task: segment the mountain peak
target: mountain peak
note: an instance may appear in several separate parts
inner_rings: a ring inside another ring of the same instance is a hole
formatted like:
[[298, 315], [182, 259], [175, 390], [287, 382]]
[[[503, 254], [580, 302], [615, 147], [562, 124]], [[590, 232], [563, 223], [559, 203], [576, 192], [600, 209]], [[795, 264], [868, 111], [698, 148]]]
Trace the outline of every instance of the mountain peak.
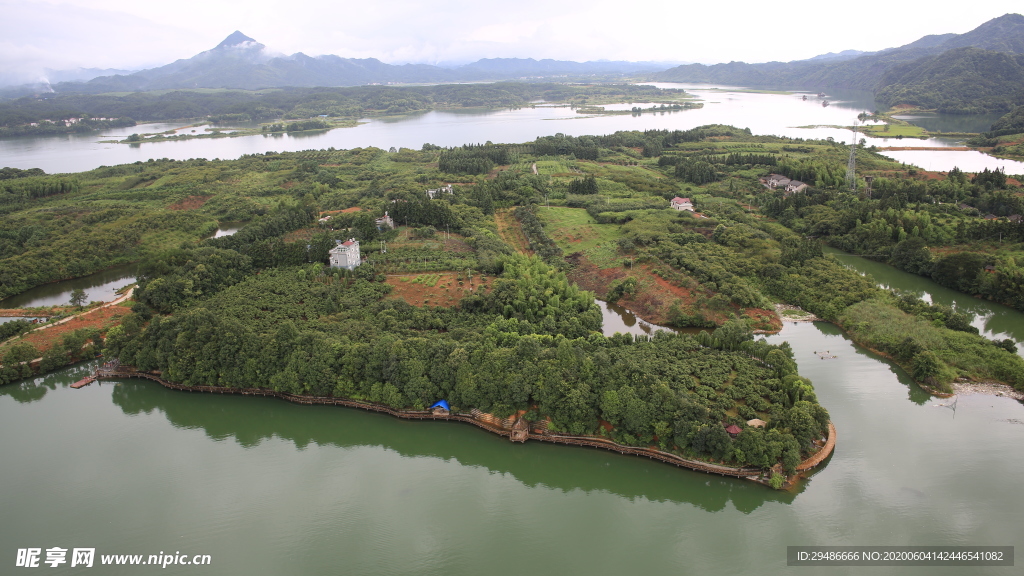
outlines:
[[260, 44], [255, 40], [236, 30], [215, 47], [215, 49], [223, 49], [246, 45], [247, 44], [256, 45]]

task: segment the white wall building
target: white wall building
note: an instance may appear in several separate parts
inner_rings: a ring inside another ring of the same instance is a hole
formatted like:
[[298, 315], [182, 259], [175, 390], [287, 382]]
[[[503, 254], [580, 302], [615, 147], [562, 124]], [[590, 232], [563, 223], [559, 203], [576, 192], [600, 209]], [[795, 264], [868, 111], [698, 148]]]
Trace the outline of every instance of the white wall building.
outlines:
[[344, 268], [350, 270], [361, 264], [361, 259], [359, 242], [352, 237], [348, 241], [342, 242], [338, 242], [337, 246], [329, 251], [330, 264], [332, 268]]
[[671, 208], [678, 210], [684, 210], [694, 212], [694, 206], [689, 198], [674, 197], [671, 201]]

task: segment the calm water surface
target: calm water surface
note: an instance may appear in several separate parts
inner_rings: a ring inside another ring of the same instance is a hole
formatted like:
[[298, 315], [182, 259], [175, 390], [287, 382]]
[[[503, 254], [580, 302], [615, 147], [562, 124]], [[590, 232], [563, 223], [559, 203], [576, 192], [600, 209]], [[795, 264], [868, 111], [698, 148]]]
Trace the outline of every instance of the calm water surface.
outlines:
[[[790, 340], [802, 374], [814, 380], [819, 397], [838, 427], [839, 445], [827, 466], [793, 492], [780, 493], [745, 481], [725, 479], [602, 451], [529, 443], [519, 445], [462, 424], [408, 422], [351, 409], [292, 405], [278, 400], [172, 392], [147, 381], [129, 380], [73, 390], [67, 387], [91, 368], [84, 365], [0, 389], [0, 430], [9, 441], [0, 445], [0, 485], [4, 486], [0, 562], [12, 567], [17, 547], [96, 547], [98, 553], [156, 554], [163, 551], [213, 555], [207, 574], [469, 574], [527, 564], [533, 572], [547, 574], [807, 574], [784, 566], [787, 544], [1024, 545], [1018, 523], [1024, 508], [1015, 479], [1024, 474], [1024, 462], [1015, 457], [1024, 438], [1024, 407], [1010, 399], [975, 396], [961, 397], [955, 414], [912, 384], [899, 369], [856, 347], [830, 324], [789, 324], [771, 341]], [[875, 574], [932, 574], [929, 568], [873, 568]], [[94, 574], [137, 574], [141, 571], [103, 567]], [[820, 361], [813, 351], [828, 348], [838, 359]], [[864, 569], [834, 568], [814, 573], [855, 574]], [[985, 574], [1017, 574], [1013, 568], [987, 568]], [[198, 573], [183, 567], [168, 567], [167, 574]]]
[[[22, 168], [39, 167], [50, 173], [86, 171], [102, 165], [115, 165], [156, 158], [187, 159], [191, 158], [232, 159], [244, 154], [329, 148], [348, 149], [367, 146], [420, 148], [425, 142], [448, 147], [488, 141], [514, 143], [532, 141], [538, 136], [562, 133], [571, 135], [606, 134], [620, 130], [687, 129], [702, 125], [720, 123], [750, 128], [754, 134], [771, 134], [796, 138], [830, 138], [847, 143], [853, 138], [851, 131], [826, 127], [810, 128], [806, 126], [852, 125], [858, 113], [876, 109], [869, 91], [836, 91], [826, 96], [832, 104], [826, 108], [814, 93], [768, 94], [749, 93], [735, 87], [692, 84], [656, 83], [659, 87], [688, 89], [705, 103], [702, 109], [629, 115], [581, 115], [568, 108], [544, 106], [511, 110], [478, 110], [436, 111], [400, 117], [364, 119], [358, 127], [304, 134], [255, 135], [246, 137], [162, 142], [131, 145], [98, 142], [139, 132], [156, 132], [181, 128], [187, 124], [151, 124], [106, 131], [103, 135], [0, 139], [0, 165]], [[968, 170], [1006, 166], [1010, 173], [1024, 172], [1011, 163], [976, 153], [944, 152], [933, 155], [927, 151], [914, 162], [928, 163], [927, 170], [947, 170], [955, 166]], [[868, 138], [869, 144], [909, 146], [948, 147], [959, 143], [947, 139], [901, 140]], [[971, 165], [961, 155], [978, 154]], [[201, 132], [203, 127], [186, 129]]]
[[[903, 163], [916, 166], [931, 171], [947, 171], [956, 166], [965, 172], [978, 172], [987, 168], [991, 170], [1000, 169], [1009, 174], [1024, 174], [1024, 162], [993, 157], [976, 151], [908, 150], [892, 150], [881, 152], [886, 156]], [[905, 139], [897, 143], [877, 144], [881, 146], [932, 146], [931, 143], [907, 144]], [[953, 143], [958, 146], [963, 144]]]
[[0, 324], [2, 324], [18, 320], [31, 320], [35, 318], [31, 317], [9, 316], [0, 316]]
[[0, 308], [17, 308], [58, 305], [69, 305], [72, 291], [77, 288], [84, 289], [86, 296], [86, 302], [97, 301], [111, 301], [117, 297], [116, 290], [135, 282], [136, 265], [127, 265], [113, 268], [94, 274], [79, 278], [47, 284], [33, 288], [23, 293], [0, 300]]
[[631, 311], [619, 305], [596, 299], [597, 304], [601, 307], [603, 319], [603, 331], [606, 336], [610, 336], [616, 333], [630, 334], [648, 336], [652, 335], [657, 331], [673, 331], [673, 329], [650, 323], [637, 316]]

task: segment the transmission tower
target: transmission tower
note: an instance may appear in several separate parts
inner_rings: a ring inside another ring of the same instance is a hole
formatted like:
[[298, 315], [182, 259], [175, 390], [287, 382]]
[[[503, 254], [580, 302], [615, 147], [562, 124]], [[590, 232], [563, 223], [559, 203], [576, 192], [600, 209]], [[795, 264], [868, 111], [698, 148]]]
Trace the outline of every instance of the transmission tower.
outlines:
[[853, 127], [853, 140], [851, 144], [850, 152], [846, 176], [846, 182], [851, 192], [856, 193], [857, 184], [855, 171], [856, 167], [856, 156], [857, 134], [858, 123], [855, 120]]

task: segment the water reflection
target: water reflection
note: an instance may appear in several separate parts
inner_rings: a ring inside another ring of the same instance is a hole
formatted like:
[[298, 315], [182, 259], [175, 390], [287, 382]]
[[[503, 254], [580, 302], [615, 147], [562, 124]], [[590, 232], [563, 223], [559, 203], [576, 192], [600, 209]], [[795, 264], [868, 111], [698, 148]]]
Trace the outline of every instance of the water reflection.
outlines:
[[971, 324], [979, 330], [984, 337], [991, 339], [1012, 339], [1018, 344], [1018, 354], [1024, 356], [1024, 313], [1004, 305], [974, 297], [942, 286], [927, 278], [901, 271], [887, 264], [871, 260], [832, 248], [824, 247], [825, 252], [837, 258], [840, 263], [870, 277], [883, 288], [900, 290], [912, 293], [929, 302], [954, 307], [957, 311], [974, 316]]
[[5, 317], [0, 317], [0, 324], [4, 324], [10, 322], [18, 320], [28, 320], [30, 321], [36, 318], [32, 317], [14, 316], [7, 316]]
[[214, 232], [213, 238], [217, 238], [226, 236], [230, 236], [238, 232], [242, 228], [243, 224], [241, 223], [221, 223], [219, 228]]
[[[838, 337], [848, 343], [844, 347], [852, 350], [857, 354], [871, 359], [887, 367], [895, 377], [896, 381], [908, 388], [908, 399], [915, 404], [923, 405], [932, 397], [930, 393], [922, 389], [911, 376], [904, 371], [900, 366], [885, 357], [857, 344], [844, 332], [836, 325], [826, 322], [815, 322], [814, 325], [822, 335]], [[828, 353], [825, 359], [818, 358], [823, 363], [833, 362]], [[834, 343], [829, 345], [828, 351], [835, 347]]]
[[99, 301], [107, 302], [115, 299], [117, 290], [135, 282], [136, 265], [126, 265], [113, 268], [84, 277], [41, 285], [0, 301], [0, 308], [20, 308], [69, 304], [72, 291], [79, 288], [85, 290], [86, 302]]
[[597, 303], [601, 306], [603, 319], [602, 331], [605, 336], [610, 336], [616, 333], [639, 335], [652, 335], [657, 331], [673, 331], [673, 329], [647, 322], [637, 316], [629, 310], [619, 305], [596, 299]]
[[26, 404], [42, 400], [48, 392], [54, 390], [57, 385], [56, 380], [39, 377], [40, 378], [28, 379], [6, 385], [0, 386], [0, 397], [9, 397], [21, 404]]
[[747, 481], [724, 478], [600, 450], [535, 443], [517, 444], [462, 423], [406, 421], [349, 408], [293, 405], [277, 399], [183, 393], [165, 389], [150, 381], [129, 379], [116, 383], [111, 400], [127, 415], [162, 414], [177, 428], [203, 430], [208, 437], [217, 441], [232, 439], [248, 449], [274, 438], [290, 441], [301, 451], [310, 445], [348, 447], [370, 446], [383, 448], [409, 458], [430, 457], [510, 475], [528, 487], [544, 486], [562, 491], [607, 492], [631, 499], [642, 498], [650, 501], [688, 503], [707, 511], [721, 511], [731, 502], [736, 509], [748, 514], [767, 502], [791, 503], [802, 488], [792, 492], [778, 492]]
[[42, 400], [48, 393], [55, 390], [59, 387], [66, 388], [72, 383], [92, 373], [100, 362], [89, 361], [80, 363], [61, 370], [40, 376], [28, 378], [5, 385], [0, 385], [0, 398], [8, 396], [20, 404], [28, 404]]

